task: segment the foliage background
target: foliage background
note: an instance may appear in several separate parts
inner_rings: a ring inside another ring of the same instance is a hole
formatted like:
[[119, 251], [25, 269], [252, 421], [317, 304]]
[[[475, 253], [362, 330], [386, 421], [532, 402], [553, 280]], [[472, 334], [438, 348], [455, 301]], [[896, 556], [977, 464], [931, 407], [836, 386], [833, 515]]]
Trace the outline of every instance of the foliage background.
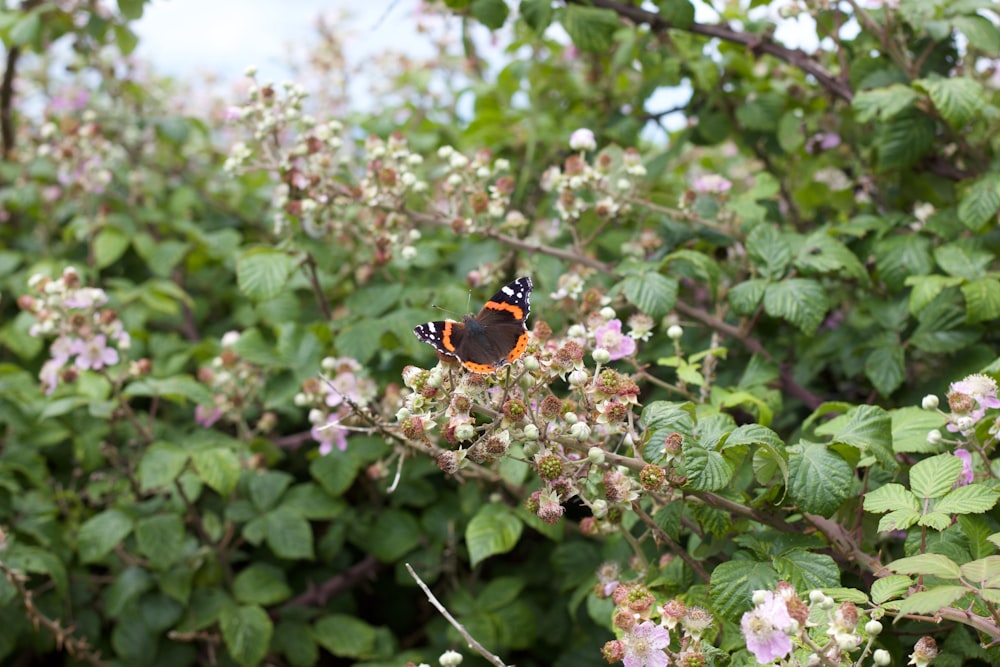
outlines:
[[[809, 55], [771, 40], [773, 19], [735, 3], [716, 6], [718, 21], [696, 23], [692, 3], [579, 2], [455, 0], [427, 8], [455, 17], [464, 32], [460, 52], [439, 47], [428, 61], [378, 60], [374, 112], [356, 113], [345, 90], [343, 46], [334, 27], [321, 25], [298, 88], [257, 84], [254, 95], [191, 110], [186, 84], [161, 78], [130, 59], [143, 0], [121, 0], [111, 9], [95, 3], [4, 3], [0, 23], [8, 73], [0, 92], [2, 238], [0, 300], [0, 520], [4, 533], [0, 655], [27, 665], [57, 658], [100, 665], [423, 663], [464, 642], [430, 606], [403, 565], [410, 562], [473, 636], [511, 665], [603, 664], [599, 648], [612, 637], [613, 602], [593, 594], [600, 563], [614, 561], [663, 600], [678, 596], [715, 614], [713, 644], [738, 663], [750, 661], [737, 627], [754, 591], [784, 580], [860, 601], [867, 613], [902, 619], [877, 641], [902, 661], [918, 635], [937, 633], [947, 661], [996, 660], [993, 584], [942, 593], [907, 609], [899, 598], [919, 580], [929, 594], [957, 568], [996, 553], [991, 424], [933, 442], [926, 435], [951, 417], [915, 406], [968, 373], [995, 370], [1000, 289], [996, 268], [1000, 179], [997, 162], [1000, 34], [992, 2], [919, 0], [877, 5], [806, 3], [763, 8], [814, 17], [821, 49]], [[405, 399], [404, 366], [434, 361], [410, 331], [442, 305], [462, 313], [472, 284], [477, 302], [516, 274], [533, 276], [532, 323], [546, 322], [556, 343], [610, 302], [623, 318], [640, 311], [653, 318], [652, 336], [614, 367], [638, 384], [640, 404], [628, 421], [597, 429], [593, 389], [544, 364], [522, 389], [529, 399], [555, 394], [596, 427], [581, 439], [560, 421], [546, 447], [568, 465], [600, 446], [634, 478], [644, 463], [662, 466], [670, 478], [594, 522], [591, 510], [610, 485], [596, 466], [563, 501], [565, 517], [549, 526], [524, 506], [543, 487], [523, 426], [480, 418], [479, 427], [509, 432], [512, 455], [444, 474], [435, 462], [448, 449], [445, 413], [426, 439], [405, 435], [396, 416]], [[53, 353], [26, 301], [39, 272], [57, 280], [68, 265], [106, 295], [131, 342], [116, 365], [64, 375], [49, 394], [38, 379]], [[976, 489], [942, 517], [919, 513], [890, 533], [877, 514], [909, 505], [861, 506], [862, 492], [892, 486], [946, 495], [910, 467], [961, 443], [978, 451]], [[351, 413], [346, 449], [319, 455], [309, 408], [336, 413], [314, 381], [322, 370], [352, 382], [364, 417]], [[642, 130], [661, 119], [643, 109], [658, 87], [690, 85], [686, 127], [644, 142]], [[513, 34], [502, 65], [482, 61], [468, 32], [505, 27]], [[897, 569], [892, 590], [871, 591], [894, 559], [944, 556]], [[570, 150], [570, 133], [581, 127], [596, 133], [596, 150]], [[657, 447], [675, 431], [684, 437], [682, 456], [669, 461]], [[319, 125], [342, 143], [309, 148]], [[428, 189], [406, 189], [405, 169]], [[322, 366], [325, 356], [359, 363]]]

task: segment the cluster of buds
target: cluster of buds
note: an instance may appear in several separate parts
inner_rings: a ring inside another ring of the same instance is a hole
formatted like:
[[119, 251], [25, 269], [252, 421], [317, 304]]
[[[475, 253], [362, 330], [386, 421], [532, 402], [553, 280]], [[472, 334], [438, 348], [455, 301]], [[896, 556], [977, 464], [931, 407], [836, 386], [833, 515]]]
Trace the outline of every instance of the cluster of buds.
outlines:
[[295, 405], [309, 409], [309, 420], [312, 426], [311, 436], [319, 445], [319, 454], [328, 455], [335, 447], [343, 452], [347, 446], [347, 438], [351, 431], [351, 424], [358, 419], [358, 411], [369, 405], [375, 397], [377, 390], [375, 383], [363, 374], [363, 366], [353, 358], [340, 358], [326, 357], [321, 364], [325, 374], [322, 378], [310, 378], [303, 383], [302, 391], [295, 396]]
[[51, 159], [55, 164], [57, 184], [65, 193], [99, 195], [103, 193], [112, 181], [115, 170], [127, 161], [125, 150], [118, 142], [105, 135], [94, 111], [86, 110], [81, 114], [64, 116], [57, 120], [48, 121], [40, 128], [36, 153], [38, 157]]
[[451, 146], [442, 146], [437, 153], [437, 157], [444, 162], [446, 171], [441, 188], [442, 192], [447, 198], [443, 205], [449, 215], [453, 217], [452, 227], [457, 232], [474, 231], [499, 223], [499, 229], [514, 230], [527, 225], [527, 219], [519, 212], [509, 210], [511, 196], [515, 187], [514, 179], [509, 175], [510, 165], [507, 159], [494, 159], [492, 152], [485, 148], [478, 151], [471, 159]]
[[[198, 405], [195, 410], [195, 421], [207, 429], [221, 419], [234, 424], [243, 425], [247, 411], [254, 403], [254, 399], [265, 381], [265, 373], [260, 367], [242, 358], [234, 348], [241, 336], [238, 331], [230, 331], [222, 336], [220, 353], [212, 359], [209, 365], [199, 369], [198, 380], [208, 387], [214, 396], [211, 405]], [[257, 427], [261, 432], [268, 431], [274, 425], [275, 417], [270, 413], [264, 413], [258, 423]]]
[[576, 152], [568, 157], [561, 168], [552, 165], [542, 176], [541, 185], [543, 191], [557, 193], [556, 209], [561, 219], [567, 222], [575, 222], [587, 211], [592, 210], [601, 220], [611, 220], [630, 209], [629, 200], [635, 193], [637, 182], [647, 174], [640, 155], [636, 149], [630, 148], [618, 153], [609, 149], [595, 156], [592, 165], [586, 153], [596, 150], [597, 145], [593, 133], [585, 128], [573, 132], [569, 145]]
[[[119, 363], [123, 352], [130, 348], [131, 339], [114, 309], [105, 307], [108, 302], [107, 294], [101, 289], [83, 286], [76, 270], [70, 267], [64, 270], [60, 278], [54, 280], [42, 275], [33, 275], [28, 284], [35, 294], [21, 296], [18, 300], [19, 307], [34, 316], [35, 320], [28, 333], [36, 337], [55, 337], [50, 346], [50, 359], [44, 363], [40, 373], [40, 379], [45, 392], [50, 393], [61, 383], [72, 383], [81, 371], [102, 371]], [[137, 365], [132, 371], [139, 375], [149, 369]]]
[[615, 602], [613, 623], [619, 638], [606, 643], [602, 650], [603, 657], [610, 663], [622, 661], [627, 665], [680, 665], [697, 667], [707, 664], [706, 654], [702, 642], [714, 626], [714, 619], [705, 609], [695, 606], [689, 606], [678, 600], [671, 600], [662, 605], [656, 605], [655, 596], [643, 585], [618, 583], [609, 597]]

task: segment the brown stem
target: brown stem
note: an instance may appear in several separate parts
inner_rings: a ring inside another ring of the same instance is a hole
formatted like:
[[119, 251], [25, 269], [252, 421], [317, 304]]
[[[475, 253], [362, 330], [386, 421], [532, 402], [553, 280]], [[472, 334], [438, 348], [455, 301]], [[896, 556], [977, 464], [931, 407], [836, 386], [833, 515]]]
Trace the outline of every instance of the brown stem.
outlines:
[[657, 542], [665, 544], [673, 553], [681, 558], [704, 582], [710, 582], [710, 575], [703, 565], [690, 554], [679, 544], [670, 537], [637, 502], [632, 501], [632, 509], [649, 528]]
[[271, 617], [276, 616], [278, 611], [295, 607], [322, 607], [331, 599], [342, 592], [360, 584], [366, 580], [371, 580], [382, 566], [374, 556], [368, 555], [362, 560], [356, 563], [347, 569], [316, 586], [310, 583], [306, 591], [281, 605], [277, 610], [271, 611]]
[[4, 159], [9, 159], [13, 156], [14, 142], [14, 131], [12, 115], [13, 95], [13, 85], [17, 63], [22, 49], [18, 46], [13, 46], [8, 51], [6, 64], [0, 89], [0, 142], [2, 142], [2, 155]]

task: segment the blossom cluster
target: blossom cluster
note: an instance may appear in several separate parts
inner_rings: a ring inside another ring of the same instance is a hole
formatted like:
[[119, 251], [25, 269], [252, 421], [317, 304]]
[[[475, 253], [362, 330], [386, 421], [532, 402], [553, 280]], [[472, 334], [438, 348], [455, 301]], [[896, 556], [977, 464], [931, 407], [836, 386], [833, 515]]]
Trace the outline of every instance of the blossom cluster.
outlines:
[[630, 210], [629, 200], [635, 193], [637, 183], [647, 172], [637, 149], [629, 148], [618, 154], [610, 150], [602, 151], [593, 158], [593, 165], [588, 159], [587, 152], [596, 150], [597, 146], [593, 133], [585, 128], [574, 132], [570, 140], [570, 147], [577, 151], [566, 159], [561, 167], [553, 166], [544, 172], [540, 184], [543, 190], [557, 195], [555, 208], [563, 222], [575, 222], [586, 212], [592, 210], [601, 220], [613, 220], [619, 215]]
[[107, 307], [108, 297], [103, 289], [84, 286], [77, 271], [69, 266], [55, 281], [44, 275], [36, 274], [28, 282], [34, 294], [22, 295], [18, 300], [19, 307], [34, 316], [36, 322], [30, 327], [29, 334], [36, 337], [55, 337], [50, 346], [50, 358], [42, 366], [40, 378], [44, 391], [51, 394], [60, 383], [73, 382], [80, 371], [100, 371], [119, 364], [125, 351], [129, 349], [131, 340], [115, 310]]
[[[209, 388], [213, 395], [211, 403], [195, 406], [195, 421], [202, 426], [208, 428], [221, 420], [242, 426], [249, 409], [253, 406], [255, 397], [263, 386], [265, 379], [265, 374], [261, 368], [245, 359], [234, 348], [242, 336], [239, 331], [229, 331], [221, 337], [221, 352], [210, 360], [210, 364], [199, 369], [198, 380]], [[275, 420], [274, 414], [264, 413], [258, 423], [257, 428], [262, 431], [269, 431]]]
[[347, 438], [350, 433], [350, 426], [357, 416], [357, 411], [368, 406], [375, 397], [377, 390], [375, 383], [363, 373], [364, 369], [357, 360], [347, 357], [326, 357], [320, 364], [327, 375], [321, 378], [311, 378], [303, 383], [302, 391], [295, 396], [295, 404], [300, 407], [308, 407], [312, 438], [319, 444], [319, 454], [328, 455], [335, 447], [343, 452], [347, 447]]
[[72, 114], [44, 123], [40, 129], [36, 152], [38, 157], [51, 159], [55, 165], [57, 185], [68, 193], [98, 195], [103, 194], [113, 179], [114, 171], [126, 163], [127, 159], [125, 148], [104, 132], [95, 111], [87, 109], [78, 116]]
[[[997, 381], [985, 374], [973, 374], [951, 384], [946, 398], [949, 409], [947, 413], [939, 409], [939, 398], [934, 395], [927, 395], [922, 402], [923, 409], [938, 411], [945, 419], [947, 432], [955, 435], [948, 440], [938, 428], [929, 431], [927, 439], [930, 444], [937, 445], [946, 443], [954, 447], [952, 453], [963, 461], [963, 470], [958, 485], [972, 484], [976, 476], [974, 461], [982, 461], [994, 450], [1000, 438], [1000, 415], [992, 415], [992, 419], [987, 420], [987, 411], [1000, 408]], [[979, 426], [987, 424], [984, 434], [979, 432]]]

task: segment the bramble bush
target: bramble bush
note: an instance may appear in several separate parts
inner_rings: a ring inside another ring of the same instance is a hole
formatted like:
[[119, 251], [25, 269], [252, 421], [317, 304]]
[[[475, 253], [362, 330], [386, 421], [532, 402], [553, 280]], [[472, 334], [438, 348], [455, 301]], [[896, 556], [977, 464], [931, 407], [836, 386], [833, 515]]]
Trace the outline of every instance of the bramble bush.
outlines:
[[[0, 657], [9, 664], [182, 665], [494, 664], [549, 665], [933, 665], [1000, 662], [1000, 527], [998, 473], [1000, 345], [1000, 16], [991, 0], [704, 3], [609, 0], [452, 0], [422, 5], [412, 17], [434, 48], [428, 59], [388, 55], [351, 69], [342, 32], [323, 22], [289, 84], [250, 77], [228, 100], [162, 77], [131, 57], [144, 0], [25, 2], [0, 8], [6, 72], [0, 90], [0, 425]], [[461, 314], [521, 275], [534, 283], [525, 354], [491, 374], [471, 373], [412, 334], [440, 306]], [[361, 111], [348, 93], [348, 81], [368, 81], [375, 108]], [[815, 46], [792, 48], [781, 40], [790, 25]]]

